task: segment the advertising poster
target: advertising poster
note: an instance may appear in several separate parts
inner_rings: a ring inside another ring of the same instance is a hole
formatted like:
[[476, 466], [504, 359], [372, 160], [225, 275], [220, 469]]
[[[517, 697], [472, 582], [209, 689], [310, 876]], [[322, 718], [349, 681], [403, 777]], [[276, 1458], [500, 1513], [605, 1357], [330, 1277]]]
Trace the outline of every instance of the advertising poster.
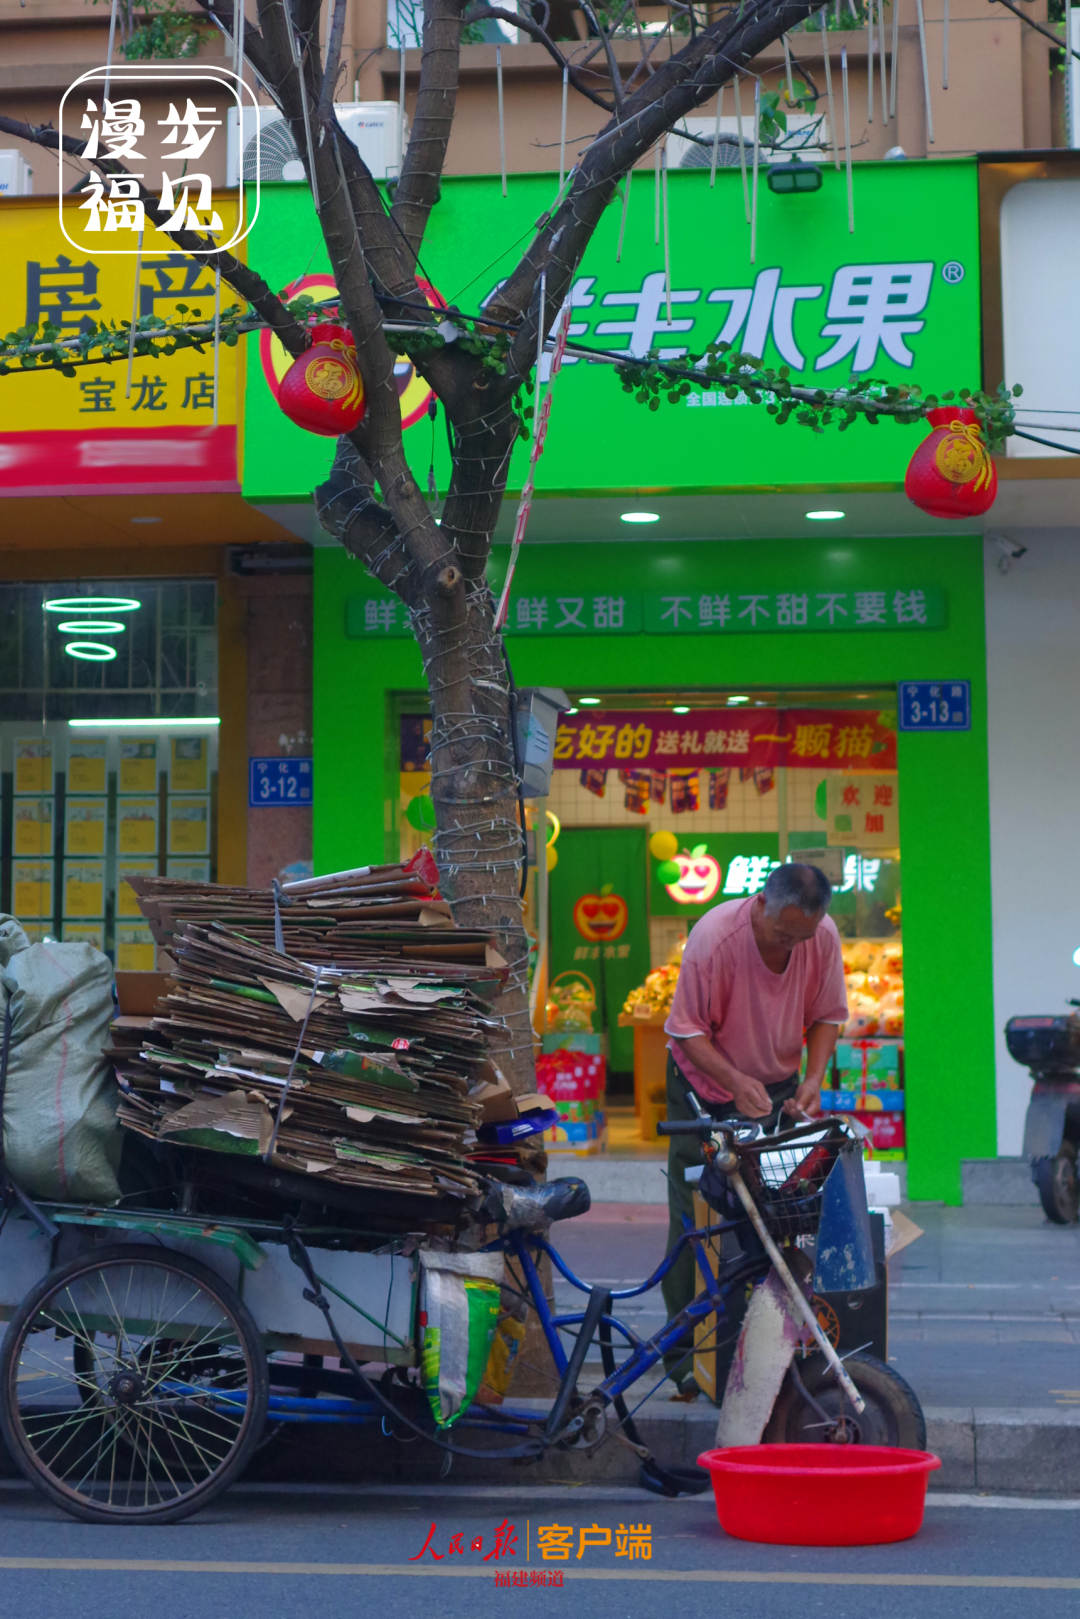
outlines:
[[209, 859], [184, 859], [168, 859], [166, 869], [168, 877], [191, 883], [207, 883], [211, 880]]
[[207, 854], [209, 850], [209, 797], [170, 798], [168, 805], [168, 827], [167, 850], [169, 855]]
[[15, 801], [13, 825], [13, 853], [16, 857], [25, 856], [31, 857], [49, 855], [53, 853], [53, 801], [51, 797], [38, 797]]
[[105, 798], [78, 798], [68, 797], [65, 808], [65, 853], [70, 856], [103, 856], [105, 852], [107, 802]]
[[633, 1030], [618, 1027], [618, 1017], [629, 991], [643, 980], [650, 966], [645, 874], [647, 834], [644, 828], [622, 829], [565, 828], [559, 840], [559, 861], [550, 878], [550, 964], [551, 984], [576, 982], [589, 988], [595, 1007], [591, 1028], [607, 1034], [610, 1068], [627, 1073], [633, 1069]]
[[88, 944], [100, 951], [104, 951], [104, 922], [69, 922], [65, 920], [62, 931], [62, 938], [65, 943], [79, 942]]
[[29, 793], [51, 793], [53, 789], [53, 746], [50, 738], [38, 737], [14, 738], [14, 790], [16, 794]]
[[103, 918], [105, 905], [105, 864], [103, 860], [78, 862], [67, 859], [64, 864], [63, 887], [63, 914], [65, 921]]
[[68, 741], [66, 783], [68, 793], [104, 794], [107, 787], [107, 741], [73, 737]]
[[154, 971], [156, 962], [156, 949], [149, 926], [144, 922], [125, 922], [117, 924], [115, 957], [117, 971]]
[[12, 895], [14, 913], [19, 920], [42, 918], [51, 919], [53, 914], [53, 865], [51, 861], [14, 860], [13, 864]]
[[171, 737], [169, 745], [169, 792], [202, 793], [208, 790], [208, 760], [209, 746], [207, 737], [189, 736]]
[[829, 845], [851, 846], [858, 849], [896, 849], [899, 845], [898, 802], [897, 775], [854, 777], [845, 773], [830, 772], [827, 777], [827, 841]]
[[156, 854], [158, 845], [158, 823], [159, 807], [157, 798], [123, 798], [118, 800], [117, 809], [116, 847], [118, 856]]
[[119, 744], [118, 792], [122, 794], [155, 792], [158, 785], [157, 750], [159, 745], [155, 736], [121, 737]]
[[136, 896], [127, 880], [128, 876], [154, 876], [157, 871], [157, 860], [153, 859], [122, 858], [117, 860], [116, 877], [116, 919], [139, 919], [141, 915]]

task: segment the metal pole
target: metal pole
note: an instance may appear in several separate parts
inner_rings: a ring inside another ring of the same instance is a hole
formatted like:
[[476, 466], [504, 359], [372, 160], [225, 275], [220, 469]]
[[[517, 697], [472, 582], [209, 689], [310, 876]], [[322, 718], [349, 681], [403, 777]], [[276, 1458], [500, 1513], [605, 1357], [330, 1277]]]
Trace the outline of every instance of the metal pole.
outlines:
[[724, 88], [722, 84], [718, 90], [710, 171], [710, 188], [715, 187], [715, 181], [718, 158], [719, 141], [721, 128]]

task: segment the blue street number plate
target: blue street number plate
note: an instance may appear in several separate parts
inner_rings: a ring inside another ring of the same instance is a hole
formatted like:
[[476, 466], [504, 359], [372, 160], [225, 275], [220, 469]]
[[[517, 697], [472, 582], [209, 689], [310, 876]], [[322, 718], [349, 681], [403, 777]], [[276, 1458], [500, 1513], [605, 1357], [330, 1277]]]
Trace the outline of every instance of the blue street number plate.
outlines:
[[904, 682], [899, 685], [898, 694], [899, 730], [911, 732], [969, 731], [971, 727], [971, 706], [970, 681]]
[[313, 799], [312, 759], [295, 757], [252, 757], [249, 761], [249, 807], [296, 807], [311, 806]]

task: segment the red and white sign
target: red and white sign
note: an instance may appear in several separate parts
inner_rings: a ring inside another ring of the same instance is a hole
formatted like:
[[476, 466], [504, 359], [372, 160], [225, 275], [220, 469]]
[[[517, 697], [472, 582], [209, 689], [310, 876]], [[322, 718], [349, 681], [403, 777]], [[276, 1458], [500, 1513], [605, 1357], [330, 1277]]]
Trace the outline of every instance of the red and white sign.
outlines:
[[203, 492], [232, 493], [240, 490], [237, 474], [237, 430], [232, 424], [213, 427], [83, 428], [5, 432], [0, 439], [0, 495], [43, 496], [80, 492], [103, 495], [152, 490], [156, 494]]
[[554, 750], [554, 768], [579, 770], [587, 768], [682, 770], [739, 765], [745, 769], [784, 766], [798, 768], [888, 772], [896, 770], [896, 731], [874, 710], [741, 708], [726, 707], [718, 709], [695, 709], [683, 716], [661, 711], [597, 710], [561, 717]]

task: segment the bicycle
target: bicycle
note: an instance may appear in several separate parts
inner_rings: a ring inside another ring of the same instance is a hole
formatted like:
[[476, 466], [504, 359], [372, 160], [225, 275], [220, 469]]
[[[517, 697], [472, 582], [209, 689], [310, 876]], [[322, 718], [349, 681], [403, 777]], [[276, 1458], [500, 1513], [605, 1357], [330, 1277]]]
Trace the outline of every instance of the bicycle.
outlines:
[[[612, 1291], [577, 1278], [547, 1236], [551, 1225], [589, 1209], [588, 1187], [572, 1176], [534, 1187], [493, 1182], [478, 1218], [493, 1221], [498, 1233], [476, 1250], [504, 1255], [506, 1300], [534, 1313], [559, 1384], [551, 1402], [471, 1406], [451, 1432], [437, 1429], [417, 1380], [415, 1261], [404, 1254], [385, 1255], [341, 1216], [318, 1227], [299, 1218], [212, 1220], [198, 1210], [199, 1191], [186, 1182], [180, 1211], [93, 1209], [34, 1203], [8, 1183], [4, 1241], [36, 1227], [49, 1238], [51, 1266], [13, 1312], [0, 1354], [0, 1430], [21, 1471], [49, 1500], [83, 1521], [140, 1523], [178, 1521], [205, 1506], [241, 1474], [270, 1428], [298, 1421], [379, 1422], [401, 1439], [421, 1435], [449, 1453], [536, 1460], [554, 1447], [597, 1448], [615, 1427], [638, 1449], [645, 1485], [665, 1493], [708, 1487], [708, 1479], [662, 1466], [641, 1443], [626, 1397], [695, 1326], [714, 1318], [713, 1332], [729, 1318], [732, 1297], [779, 1275], [815, 1351], [794, 1356], [762, 1436], [767, 1443], [803, 1439], [925, 1447], [925, 1425], [915, 1392], [891, 1368], [862, 1353], [840, 1362], [807, 1304], [812, 1274], [799, 1243], [819, 1230], [825, 1184], [843, 1157], [861, 1150], [843, 1121], [800, 1126], [763, 1140], [705, 1118], [665, 1127], [699, 1134], [703, 1147], [702, 1195], [720, 1220], [688, 1231], [642, 1284]], [[613, 1308], [658, 1286], [684, 1243], [692, 1245], [704, 1285], [695, 1300], [645, 1340]], [[411, 1299], [372, 1315], [374, 1265], [410, 1267]], [[581, 1311], [555, 1313], [540, 1276], [544, 1260], [588, 1300]], [[278, 1195], [319, 1196], [304, 1177], [274, 1173]], [[375, 1327], [341, 1331], [330, 1295]], [[715, 1244], [728, 1232], [740, 1241], [740, 1254], [712, 1267]], [[603, 1375], [591, 1390], [580, 1387], [586, 1360], [595, 1342]], [[284, 1277], [291, 1262], [304, 1275], [298, 1301], [285, 1299]], [[462, 1430], [497, 1442], [476, 1448], [457, 1442]], [[104, 1232], [129, 1236], [124, 1246], [98, 1246]], [[75, 1244], [75, 1256], [56, 1265], [62, 1240]], [[17, 1274], [26, 1244], [12, 1252]], [[314, 1315], [326, 1326], [314, 1336]]]

